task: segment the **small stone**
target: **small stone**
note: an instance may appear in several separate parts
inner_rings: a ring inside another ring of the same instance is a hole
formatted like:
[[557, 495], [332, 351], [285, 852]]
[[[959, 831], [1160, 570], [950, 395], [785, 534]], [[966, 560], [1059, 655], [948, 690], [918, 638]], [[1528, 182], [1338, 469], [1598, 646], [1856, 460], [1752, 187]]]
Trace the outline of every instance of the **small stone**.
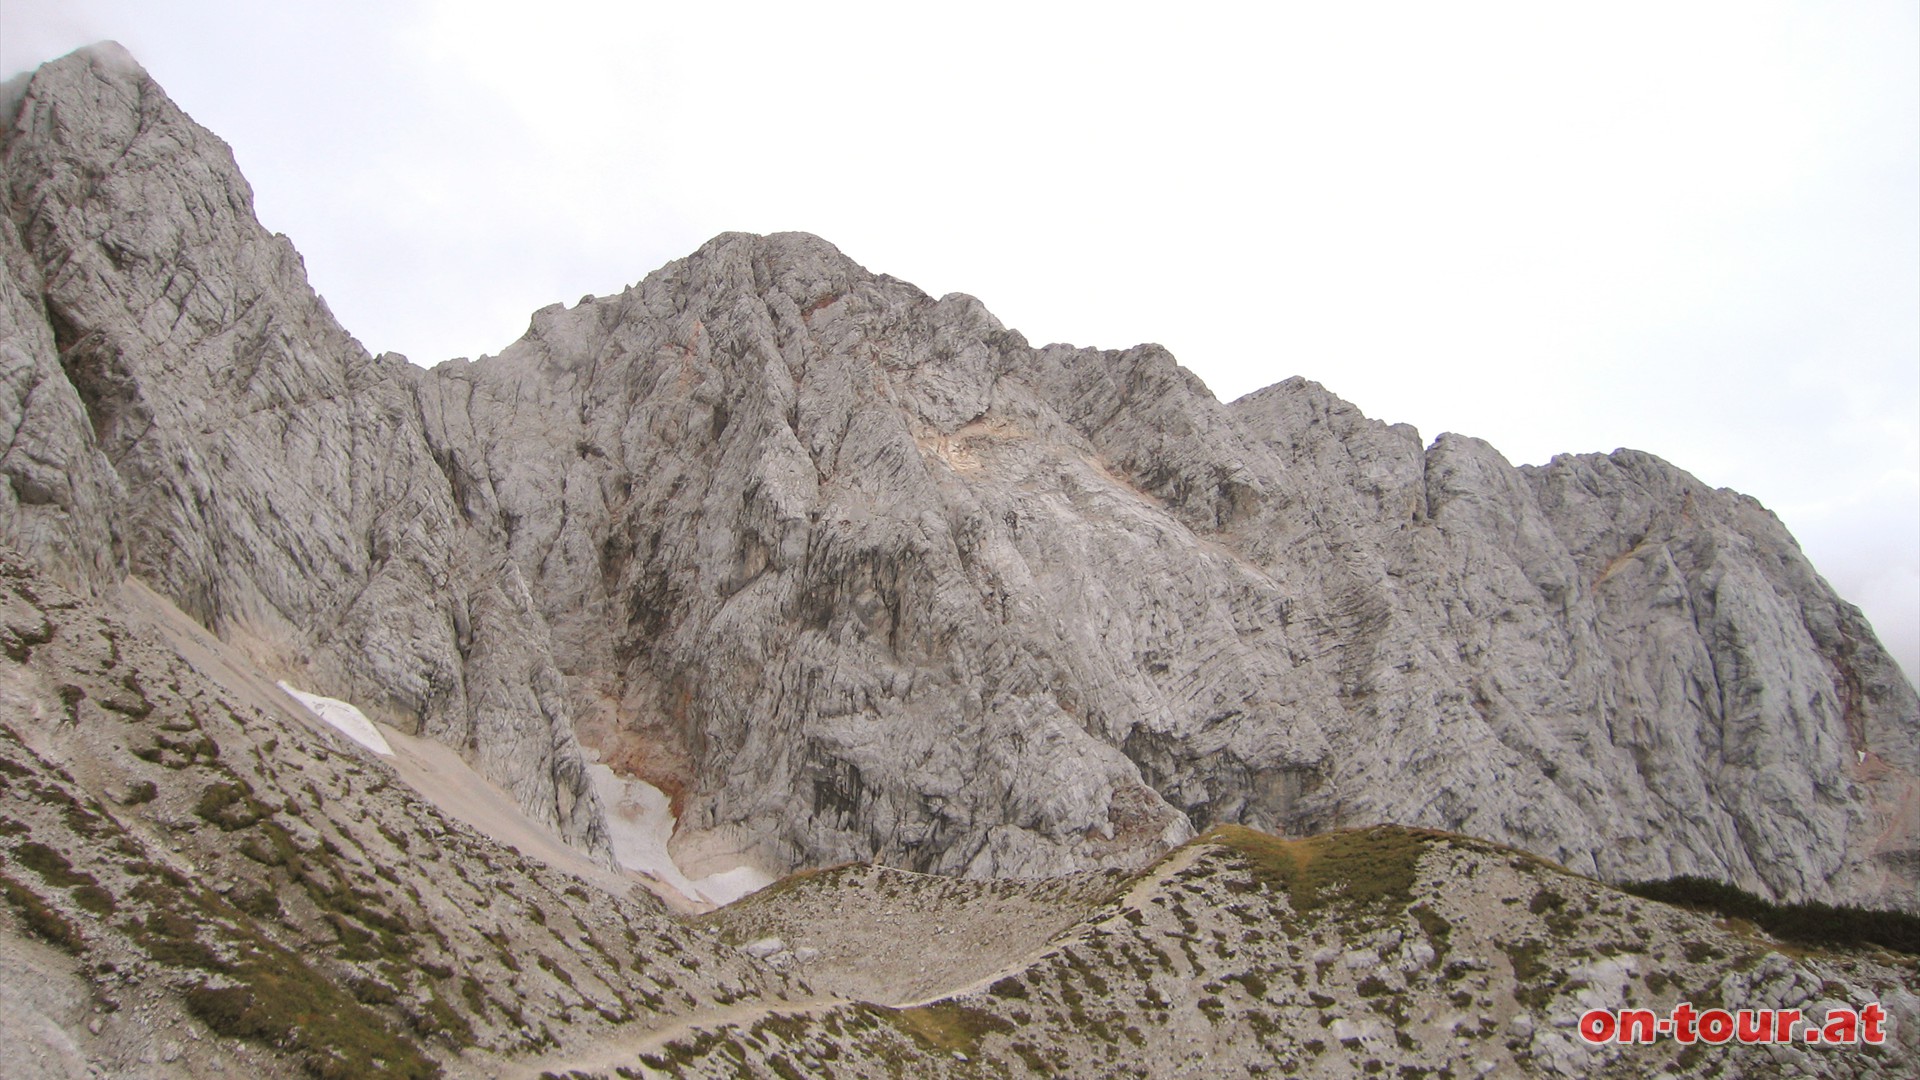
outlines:
[[1427, 942], [1417, 940], [1408, 943], [1402, 950], [1404, 958], [1403, 967], [1410, 969], [1417, 969], [1429, 965], [1437, 956], [1436, 952]]
[[778, 937], [768, 937], [752, 941], [741, 947], [742, 951], [751, 957], [764, 960], [786, 950], [786, 944]]

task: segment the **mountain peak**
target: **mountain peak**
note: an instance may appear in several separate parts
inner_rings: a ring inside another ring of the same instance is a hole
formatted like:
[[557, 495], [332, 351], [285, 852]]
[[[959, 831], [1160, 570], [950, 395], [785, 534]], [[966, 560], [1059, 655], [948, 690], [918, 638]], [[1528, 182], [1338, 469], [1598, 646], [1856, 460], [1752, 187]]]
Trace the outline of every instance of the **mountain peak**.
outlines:
[[[111, 959], [62, 976], [76, 993], [139, 993], [192, 1031], [260, 1039], [319, 1075], [429, 1074], [480, 1045], [514, 1056], [748, 999], [765, 1023], [799, 991], [785, 973], [856, 938], [726, 949], [622, 893], [636, 883], [759, 882], [794, 870], [857, 864], [776, 890], [797, 908], [742, 908], [740, 932], [802, 940], [780, 911], [823, 912], [842, 888], [951, 901], [969, 941], [1010, 910], [1027, 920], [996, 968], [915, 987], [967, 1001], [805, 1002], [843, 1032], [887, 1024], [946, 1068], [977, 1052], [1059, 1065], [995, 1040], [1021, 999], [1046, 997], [1048, 1045], [1081, 1046], [1096, 1020], [1077, 1012], [1093, 943], [1121, 933], [1165, 968], [1107, 968], [1148, 1017], [1190, 997], [1198, 1028], [1142, 1020], [1133, 1045], [1184, 1056], [1201, 1030], [1249, 1062], [1328, 1050], [1307, 969], [1355, 1000], [1417, 1001], [1451, 1055], [1468, 1029], [1576, 1072], [1585, 1059], [1541, 1006], [1572, 1007], [1509, 930], [1577, 936], [1573, 908], [1639, 942], [1632, 905], [1600, 882], [1703, 875], [1769, 898], [1915, 908], [1920, 886], [1920, 703], [1857, 610], [1835, 597], [1772, 514], [1648, 454], [1586, 455], [1516, 469], [1485, 441], [1383, 424], [1303, 378], [1222, 404], [1164, 348], [1035, 348], [964, 293], [935, 299], [806, 233], [725, 233], [613, 297], [545, 308], [500, 356], [425, 370], [367, 354], [314, 295], [292, 244], [261, 229], [228, 148], [180, 112], [120, 49], [102, 44], [41, 68], [24, 88], [0, 158], [0, 431], [0, 546], [1, 693], [0, 786], [43, 793], [0, 825], [11, 907], [54, 947]], [[276, 682], [353, 705], [390, 747], [413, 748], [417, 783], [299, 718]], [[1327, 1036], [1390, 1058], [1426, 1028], [1384, 1007], [1399, 1040], [1355, 1008]], [[431, 788], [573, 876], [567, 883], [425, 807]], [[1623, 989], [1639, 969], [1569, 951], [1578, 986]], [[1673, 966], [1673, 942], [1715, 930], [1671, 915], [1645, 963]], [[1715, 969], [1686, 949], [1689, 988], [1711, 989], [1763, 960]], [[1270, 1019], [1281, 1001], [1314, 1020], [1281, 1048]], [[287, 1018], [320, 1001], [340, 1047]], [[171, 627], [158, 644], [91, 605]], [[1498, 919], [1447, 905], [1468, 882]], [[1481, 943], [1449, 965], [1440, 927]], [[1410, 827], [1283, 841], [1381, 821]], [[1364, 899], [1364, 920], [1312, 914]], [[1206, 982], [1218, 959], [1246, 993]], [[43, 575], [92, 593], [69, 603]]]
[[9, 407], [40, 435], [5, 459], [14, 483], [7, 538], [56, 566], [106, 580], [122, 564], [292, 681], [463, 749], [532, 816], [607, 858], [605, 812], [586, 777], [591, 755], [671, 795], [690, 861], [770, 872], [870, 857], [929, 872], [1006, 875], [1132, 865], [1218, 822], [1299, 832], [1376, 819], [1474, 832], [1609, 878], [1705, 871], [1768, 895], [1912, 903], [1920, 827], [1900, 809], [1920, 774], [1920, 709], [1856, 612], [1831, 594], [1775, 520], [1651, 457], [1578, 458], [1517, 470], [1485, 443], [1385, 425], [1302, 379], [1223, 405], [1164, 349], [1034, 349], [964, 293], [936, 300], [805, 233], [723, 234], [607, 301], [544, 309], [498, 358], [423, 372], [372, 360], [314, 297], [290, 245], [260, 229], [230, 153], [154, 90], [129, 98], [125, 51], [104, 45], [43, 68], [5, 151], [19, 287], [5, 297], [23, 394]]

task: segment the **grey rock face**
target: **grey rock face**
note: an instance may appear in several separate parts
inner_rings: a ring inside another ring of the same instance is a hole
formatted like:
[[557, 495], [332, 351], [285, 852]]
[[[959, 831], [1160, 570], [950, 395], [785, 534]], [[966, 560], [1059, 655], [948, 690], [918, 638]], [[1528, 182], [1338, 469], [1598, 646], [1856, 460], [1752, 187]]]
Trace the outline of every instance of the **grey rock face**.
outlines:
[[527, 804], [586, 844], [604, 843], [573, 732], [616, 767], [662, 786], [681, 810], [681, 862], [742, 851], [771, 869], [873, 858], [918, 870], [1000, 876], [1132, 864], [1215, 822], [1290, 832], [1383, 820], [1448, 828], [1517, 844], [1604, 878], [1712, 875], [1770, 895], [1914, 906], [1920, 877], [1920, 705], [1857, 611], [1834, 596], [1764, 508], [1632, 450], [1515, 469], [1482, 441], [1382, 424], [1301, 378], [1223, 405], [1162, 349], [1034, 348], [963, 294], [934, 299], [803, 234], [722, 236], [617, 295], [537, 311], [526, 336], [495, 357], [423, 370], [363, 353], [310, 292], [289, 245], [260, 231], [229, 155], [123, 60], [99, 53], [50, 64], [29, 85], [5, 149], [19, 247], [7, 249], [10, 386], [52, 385], [6, 406], [55, 432], [33, 454], [94, 465], [65, 471], [75, 490], [4, 526], [41, 559], [99, 576], [126, 562], [223, 633], [313, 672], [324, 687], [466, 748]]
[[[776, 866], [877, 857], [925, 870], [1007, 875], [1130, 861], [1189, 836], [1189, 823], [1152, 790], [1126, 755], [1073, 713], [1070, 674], [1037, 659], [1034, 619], [1080, 634], [1079, 613], [1041, 612], [1048, 593], [1026, 564], [1055, 562], [1050, 525], [1019, 550], [1003, 517], [1017, 512], [996, 485], [979, 491], [929, 462], [941, 438], [987, 411], [991, 355], [967, 338], [983, 333], [1014, 341], [971, 299], [934, 303], [906, 284], [872, 277], [815, 238], [728, 236], [618, 297], [537, 313], [528, 336], [494, 361], [437, 367], [420, 390], [435, 455], [461, 465], [467, 512], [499, 524], [581, 685], [604, 709], [581, 709], [588, 736], [610, 759], [680, 795], [687, 843], [743, 847]], [[902, 376], [942, 348], [976, 349], [921, 386]], [[1014, 440], [1023, 453], [1067, 460], [1043, 441]], [[945, 429], [915, 414], [943, 415]]]
[[725, 236], [620, 295], [538, 313], [527, 337], [490, 361], [438, 368], [427, 427], [441, 457], [486, 464], [467, 506], [502, 521], [566, 656], [579, 656], [600, 701], [587, 737], [684, 796], [687, 828], [722, 831], [784, 865], [874, 856], [922, 870], [1023, 873], [1099, 864], [1220, 820], [1294, 832], [1382, 819], [1464, 830], [1522, 845], [1608, 878], [1707, 873], [1769, 894], [1913, 903], [1915, 699], [1852, 609], [1831, 595], [1772, 516], [1736, 493], [1710, 490], [1658, 459], [1628, 451], [1515, 470], [1484, 442], [1383, 425], [1297, 378], [1225, 406], [1157, 347], [1117, 352], [1030, 347], [967, 297], [932, 298], [862, 270], [816, 238]]
[[0, 426], [9, 436], [0, 460], [0, 543], [35, 551], [71, 578], [116, 579], [123, 570], [118, 542], [118, 508], [125, 495], [119, 477], [96, 444], [87, 413], [62, 368], [43, 300], [44, 285], [38, 268], [22, 248], [13, 228], [0, 229], [0, 358]]
[[43, 561], [98, 584], [131, 569], [220, 634], [243, 643], [268, 666], [365, 704], [386, 719], [466, 748], [532, 813], [591, 850], [605, 851], [604, 823], [585, 778], [559, 678], [517, 572], [459, 520], [445, 476], [427, 452], [404, 360], [371, 357], [340, 328], [309, 286], [291, 242], [262, 230], [251, 211], [251, 193], [224, 144], [186, 117], [118, 46], [106, 45], [43, 66], [21, 90], [4, 139], [5, 186], [13, 217], [0, 248], [7, 261], [0, 310], [9, 410], [20, 426], [4, 461], [14, 500], [0, 534]]

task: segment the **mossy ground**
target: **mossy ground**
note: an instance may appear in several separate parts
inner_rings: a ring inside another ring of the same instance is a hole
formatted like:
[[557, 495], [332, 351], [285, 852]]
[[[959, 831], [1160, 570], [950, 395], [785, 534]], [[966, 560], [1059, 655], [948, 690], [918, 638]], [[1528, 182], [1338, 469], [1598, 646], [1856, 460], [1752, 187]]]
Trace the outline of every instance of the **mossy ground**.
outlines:
[[1343, 830], [1291, 840], [1233, 824], [1214, 827], [1195, 842], [1218, 844], [1242, 856], [1255, 879], [1268, 890], [1285, 894], [1295, 914], [1305, 916], [1336, 903], [1357, 911], [1401, 911], [1411, 903], [1420, 859], [1434, 843], [1451, 841], [1451, 834], [1391, 825]]

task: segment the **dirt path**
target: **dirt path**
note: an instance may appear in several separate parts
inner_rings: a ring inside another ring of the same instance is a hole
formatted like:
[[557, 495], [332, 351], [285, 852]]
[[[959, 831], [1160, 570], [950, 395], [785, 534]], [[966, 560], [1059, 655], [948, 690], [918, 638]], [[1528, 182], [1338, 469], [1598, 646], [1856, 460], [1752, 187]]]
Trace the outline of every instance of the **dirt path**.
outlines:
[[[649, 1032], [635, 1032], [605, 1042], [501, 1067], [501, 1080], [537, 1080], [542, 1071], [565, 1076], [570, 1069], [582, 1072], [609, 1072], [623, 1065], [651, 1075], [638, 1058], [697, 1031], [749, 1025], [777, 1014], [789, 1017], [819, 1013], [858, 1003], [855, 998], [833, 995], [790, 1001], [757, 1001], [684, 1017]], [[895, 1009], [912, 1009], [985, 990], [1003, 978], [1030, 969], [1064, 940], [1077, 938], [1143, 907], [1171, 876], [1187, 869], [1200, 855], [1199, 847], [1184, 847], [1127, 888], [1113, 914], [1094, 922], [1083, 922], [1065, 934], [1059, 934], [985, 975], [908, 1002], [892, 994], [872, 1003]]]
[[[1143, 907], [1158, 888], [1197, 859], [1198, 848], [1180, 849], [1128, 888], [1107, 917], [1073, 924], [982, 975], [932, 990], [881, 979], [854, 997], [842, 992], [801, 999], [748, 1002], [677, 1018], [661, 1028], [619, 1033], [603, 1042], [534, 1059], [499, 1061], [488, 1071], [504, 1080], [536, 1080], [543, 1073], [611, 1073], [621, 1065], [651, 1075], [638, 1059], [694, 1032], [750, 1025], [773, 1015], [809, 1015], [864, 1001], [892, 1008], [914, 1008], [981, 991], [1003, 978], [1029, 970], [1064, 941], [1071, 941]], [[394, 755], [383, 758], [410, 786], [451, 815], [527, 855], [619, 893], [639, 883], [659, 894], [664, 890], [635, 873], [619, 873], [582, 856], [523, 815], [510, 797], [480, 776], [451, 748], [381, 727]], [[345, 739], [293, 703], [243, 651], [213, 637], [136, 579], [129, 579], [124, 588], [130, 609], [165, 636], [186, 659], [254, 705], [289, 717], [329, 739]]]
[[[600, 1044], [507, 1065], [500, 1070], [501, 1080], [536, 1080], [544, 1071], [565, 1076], [571, 1071], [609, 1073], [622, 1065], [652, 1075], [639, 1060], [642, 1054], [655, 1053], [673, 1041], [701, 1031], [713, 1031], [730, 1026], [745, 1027], [773, 1015], [808, 1015], [860, 1002], [840, 995], [805, 999], [743, 1003], [712, 1011], [686, 1015], [661, 1028], [621, 1035]], [[983, 990], [998, 980], [1028, 970], [1064, 940], [1082, 936], [1096, 928], [1124, 918], [1129, 910], [1140, 910], [1166, 881], [1191, 865], [1201, 852], [1191, 847], [1177, 852], [1128, 888], [1113, 912], [1097, 922], [1085, 922], [1069, 932], [1056, 936], [989, 973], [921, 998], [906, 1001], [892, 995], [871, 1003], [893, 1008], [916, 1008]]]
[[639, 1061], [642, 1054], [655, 1053], [674, 1040], [702, 1030], [712, 1030], [732, 1026], [746, 1027], [775, 1014], [793, 1016], [822, 1012], [857, 1003], [837, 996], [808, 999], [743, 1003], [713, 1011], [687, 1015], [661, 1028], [626, 1034], [581, 1050], [551, 1054], [543, 1058], [514, 1062], [500, 1069], [501, 1080], [537, 1080], [545, 1071], [564, 1076], [573, 1071], [610, 1073], [622, 1065], [646, 1075], [655, 1075]]
[[1152, 893], [1173, 876], [1190, 866], [1200, 854], [1200, 847], [1190, 846], [1177, 851], [1149, 873], [1134, 883], [1120, 899], [1117, 910], [1096, 922], [1085, 922], [1067, 933], [1059, 935], [997, 969], [957, 987], [947, 988], [932, 996], [889, 1005], [896, 1008], [918, 1007], [981, 991], [1001, 979], [1029, 970], [1047, 953], [1054, 950], [1062, 940], [1072, 937], [1083, 937], [1091, 930], [1123, 919], [1128, 911], [1141, 910]]

